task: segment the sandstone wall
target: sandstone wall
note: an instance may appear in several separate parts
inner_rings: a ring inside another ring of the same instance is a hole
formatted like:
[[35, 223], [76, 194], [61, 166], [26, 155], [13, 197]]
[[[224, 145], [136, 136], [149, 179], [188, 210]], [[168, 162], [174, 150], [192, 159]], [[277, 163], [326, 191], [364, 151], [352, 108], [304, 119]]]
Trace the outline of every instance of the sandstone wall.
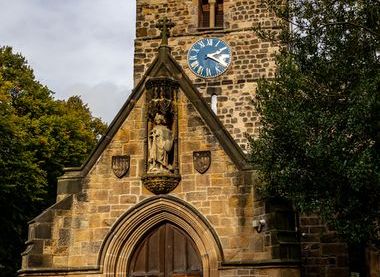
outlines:
[[[218, 115], [224, 125], [243, 149], [247, 148], [247, 141], [243, 133], [257, 134], [259, 125], [256, 113], [252, 104], [258, 80], [263, 77], [268, 78], [273, 77], [275, 65], [274, 59], [277, 48], [267, 41], [261, 40], [252, 29], [259, 23], [267, 29], [277, 25], [274, 16], [259, 0], [243, 1], [225, 1], [224, 8], [225, 20], [223, 29], [198, 29], [197, 24], [198, 9], [197, 5], [198, 1], [192, 0], [177, 1], [173, 0], [166, 1], [162, 0], [151, 1], [141, 0], [137, 3], [137, 14], [135, 50], [135, 74], [134, 79], [136, 83], [140, 80], [155, 56], [156, 50], [160, 42], [155, 24], [159, 18], [166, 16], [172, 19], [176, 24], [172, 31], [172, 36], [169, 40], [173, 55], [203, 95], [206, 100], [210, 100], [211, 95], [216, 94], [218, 98], [217, 105]], [[187, 64], [187, 52], [192, 44], [203, 37], [218, 37], [224, 40], [230, 45], [232, 52], [232, 64], [224, 74], [216, 78], [208, 79], [199, 78], [190, 71]]]
[[[65, 268], [96, 266], [103, 241], [118, 218], [143, 200], [154, 195], [143, 187], [141, 180], [144, 163], [144, 140], [145, 132], [143, 120], [145, 96], [142, 96], [130, 114], [86, 178], [81, 192], [75, 195], [71, 209], [60, 217], [55, 217], [53, 231], [53, 243], [48, 250], [52, 255], [52, 267]], [[179, 152], [180, 172], [182, 179], [177, 188], [170, 194], [186, 201], [204, 216], [215, 231], [221, 243], [226, 261], [237, 262], [247, 260], [259, 260], [271, 258], [270, 248], [264, 245], [264, 234], [258, 234], [252, 227], [254, 209], [253, 204], [254, 195], [251, 182], [240, 173], [221, 147], [209, 128], [205, 124], [194, 107], [184, 95], [180, 92], [178, 104], [179, 126]], [[127, 176], [120, 179], [115, 176], [111, 167], [111, 160], [113, 155], [131, 155], [131, 166]], [[210, 150], [212, 154], [211, 166], [205, 174], [198, 173], [193, 167], [193, 151]]]

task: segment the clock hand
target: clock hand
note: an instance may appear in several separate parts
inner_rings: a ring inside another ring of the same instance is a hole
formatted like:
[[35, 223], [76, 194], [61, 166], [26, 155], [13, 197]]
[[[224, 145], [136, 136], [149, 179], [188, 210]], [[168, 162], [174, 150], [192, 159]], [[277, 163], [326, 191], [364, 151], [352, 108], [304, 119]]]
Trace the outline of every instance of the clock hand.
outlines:
[[226, 67], [228, 66], [228, 64], [224, 62], [225, 61], [219, 59], [214, 56], [216, 54], [214, 53], [212, 54], [207, 54], [206, 57], [211, 59], [217, 62], [223, 66]]
[[215, 52], [210, 54], [211, 55], [218, 55], [219, 54], [226, 49], [228, 48], [226, 47], [224, 47]]

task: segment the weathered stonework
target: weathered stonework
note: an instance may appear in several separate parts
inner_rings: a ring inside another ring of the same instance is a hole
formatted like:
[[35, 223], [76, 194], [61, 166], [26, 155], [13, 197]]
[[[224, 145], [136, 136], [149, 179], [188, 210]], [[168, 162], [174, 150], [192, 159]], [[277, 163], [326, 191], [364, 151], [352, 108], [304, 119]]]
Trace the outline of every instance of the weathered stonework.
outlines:
[[[251, 28], [260, 24], [266, 28], [276, 28], [278, 23], [273, 14], [258, 0], [224, 0], [224, 28], [208, 29], [198, 28], [198, 0], [137, 0], [137, 13], [135, 51], [135, 89], [89, 159], [82, 167], [68, 169], [59, 181], [57, 203], [32, 221], [29, 227], [29, 237], [20, 276], [128, 276], [132, 255], [149, 230], [164, 222], [169, 222], [187, 233], [197, 247], [203, 268], [201, 273], [205, 277], [251, 276], [256, 277], [298, 277], [302, 271], [305, 276], [348, 276], [347, 246], [336, 238], [316, 216], [296, 216], [290, 204], [277, 199], [261, 199], [255, 190], [259, 181], [255, 172], [243, 152], [248, 145], [244, 133], [257, 134], [260, 125], [252, 102], [259, 78], [273, 78], [275, 70], [274, 56], [278, 47], [257, 37]], [[178, 85], [178, 93], [172, 100], [175, 107], [175, 124], [167, 127], [176, 134], [172, 153], [173, 177], [177, 176], [176, 184], [168, 190], [150, 189], [149, 181], [162, 181], [160, 174], [153, 172], [147, 182], [148, 135], [154, 124], [147, 122], [147, 116], [152, 109], [147, 96], [149, 80], [156, 78], [169, 78]], [[186, 60], [187, 52], [192, 43], [203, 37], [219, 37], [226, 41], [232, 49], [232, 63], [227, 72], [216, 78], [204, 80], [190, 73]], [[176, 23], [168, 44], [163, 46], [155, 23], [164, 15]], [[129, 157], [129, 170], [120, 179], [112, 170], [112, 158], [118, 156]], [[194, 152], [210, 155], [210, 166], [200, 171], [194, 163]], [[217, 116], [212, 112], [209, 106], [212, 95], [217, 95]], [[266, 222], [259, 230], [252, 226], [253, 220]], [[366, 253], [374, 260], [378, 257], [373, 251]], [[377, 277], [379, 270], [373, 269], [372, 275]]]
[[[298, 274], [296, 253], [280, 253], [271, 242], [266, 242], [268, 236], [272, 238], [275, 234], [270, 224], [260, 233], [256, 232], [252, 226], [254, 216], [265, 218], [270, 222], [271, 211], [267, 209], [260, 209], [254, 191], [256, 179], [255, 172], [247, 162], [243, 153], [202, 98], [194, 85], [185, 77], [185, 73], [169, 53], [169, 48], [161, 46], [157, 60], [148, 69], [148, 73], [136, 88], [92, 156], [81, 168], [71, 169], [60, 179], [58, 191], [58, 204], [45, 212], [46, 216], [36, 218], [31, 228], [45, 230], [38, 235], [30, 234], [29, 250], [23, 254], [24, 266], [20, 276], [31, 276], [35, 273], [45, 272], [47, 276], [54, 276], [59, 271], [87, 276], [91, 274], [98, 276], [126, 276], [125, 266], [129, 263], [128, 258], [146, 231], [160, 222], [170, 221], [186, 230], [199, 248], [203, 262], [203, 276], [231, 275], [244, 269], [254, 276], [276, 276], [276, 274]], [[152, 109], [147, 103], [145, 83], [150, 78], [163, 75], [178, 79], [179, 89], [175, 102], [177, 122], [178, 146], [177, 165], [181, 180], [177, 187], [167, 196], [155, 196], [143, 186], [142, 178], [146, 172], [146, 125], [147, 109]], [[193, 153], [198, 151], [209, 151], [211, 155], [211, 163], [207, 171], [201, 174], [194, 168]], [[128, 173], [122, 178], [115, 176], [112, 167], [112, 158], [116, 156], [128, 156], [130, 163]]]
[[[279, 25], [274, 16], [260, 0], [243, 1], [224, 1], [224, 11], [225, 17], [224, 28], [216, 30], [210, 29], [206, 30], [197, 28], [198, 1], [194, 0], [175, 1], [157, 0], [158, 1], [138, 0], [137, 5], [137, 13], [135, 51], [135, 84], [139, 81], [155, 56], [155, 49], [160, 45], [159, 31], [155, 27], [156, 22], [162, 13], [175, 21], [176, 25], [173, 29], [169, 45], [172, 49], [172, 54], [201, 92], [206, 101], [210, 101], [212, 94], [218, 95], [217, 112], [218, 116], [224, 125], [237, 142], [245, 150], [247, 146], [247, 140], [244, 133], [257, 134], [259, 126], [257, 115], [252, 103], [258, 79], [265, 77], [273, 77], [275, 66], [274, 59], [277, 47], [270, 42], [261, 40], [252, 29], [260, 24], [266, 28], [274, 28]], [[219, 77], [210, 79], [202, 79], [191, 73], [186, 60], [188, 50], [193, 43], [203, 37], [217, 37], [222, 39], [230, 45], [232, 52], [232, 63], [228, 70]]]

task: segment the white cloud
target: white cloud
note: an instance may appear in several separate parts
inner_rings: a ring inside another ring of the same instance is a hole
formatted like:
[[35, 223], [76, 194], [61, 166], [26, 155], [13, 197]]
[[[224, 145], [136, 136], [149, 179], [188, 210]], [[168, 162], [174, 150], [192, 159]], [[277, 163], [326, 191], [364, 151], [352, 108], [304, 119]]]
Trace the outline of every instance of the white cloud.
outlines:
[[[69, 97], [69, 88], [75, 88], [79, 83], [85, 86], [83, 100], [87, 101], [95, 115], [99, 114], [109, 121], [108, 114], [115, 110], [117, 106], [97, 104], [97, 97], [104, 95], [98, 91], [103, 85], [107, 83], [109, 99], [119, 99], [122, 92], [133, 86], [133, 45], [135, 25], [135, 1], [123, 0], [29, 0], [0, 0], [0, 45], [9, 45], [14, 47], [15, 51], [20, 52], [25, 56], [34, 70], [37, 79], [54, 91], [57, 98]], [[120, 104], [117, 100], [114, 105]]]
[[131, 88], [124, 86], [118, 86], [112, 83], [104, 82], [91, 86], [81, 83], [74, 84], [64, 90], [63, 96], [66, 98], [73, 95], [79, 95], [85, 103], [87, 103], [93, 112], [94, 116], [100, 117], [104, 120], [110, 123], [125, 102], [129, 96], [131, 92]]

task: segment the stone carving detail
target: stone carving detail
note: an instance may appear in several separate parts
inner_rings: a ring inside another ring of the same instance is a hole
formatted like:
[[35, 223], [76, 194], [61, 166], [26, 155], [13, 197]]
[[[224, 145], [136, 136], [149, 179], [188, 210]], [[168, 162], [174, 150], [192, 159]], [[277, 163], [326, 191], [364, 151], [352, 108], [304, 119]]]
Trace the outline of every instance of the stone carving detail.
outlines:
[[122, 178], [128, 171], [130, 167], [130, 156], [112, 156], [112, 166], [111, 166], [115, 175], [119, 178]]
[[177, 113], [175, 104], [177, 95], [178, 83], [167, 77], [156, 77], [148, 80], [146, 84], [147, 93], [146, 96], [146, 132], [145, 155], [146, 159], [145, 168], [145, 173], [142, 180], [147, 189], [156, 194], [162, 194], [167, 193], [174, 189], [178, 184], [180, 180], [177, 157], [177, 140], [178, 136], [177, 125]]
[[209, 151], [195, 151], [197, 152], [193, 152], [193, 161], [194, 167], [198, 172], [202, 174], [206, 172], [209, 168], [211, 164], [211, 152]]
[[173, 168], [169, 161], [169, 155], [173, 147], [173, 136], [172, 132], [166, 125], [165, 117], [160, 113], [156, 113], [155, 120], [154, 118], [155, 125], [150, 132], [149, 137], [149, 142], [148, 147], [149, 151], [148, 168], [148, 173], [165, 173], [171, 172]]
[[156, 23], [156, 28], [160, 29], [161, 33], [161, 40], [162, 38], [161, 46], [167, 46], [168, 44], [168, 39], [170, 36], [170, 29], [171, 29], [176, 25], [170, 20], [172, 19], [167, 19], [167, 17], [165, 17], [161, 19]]
[[168, 193], [176, 188], [181, 178], [179, 175], [169, 174], [161, 174], [153, 175], [147, 174], [142, 177], [142, 181], [143, 181], [145, 187], [150, 191], [155, 194], [166, 194]]

